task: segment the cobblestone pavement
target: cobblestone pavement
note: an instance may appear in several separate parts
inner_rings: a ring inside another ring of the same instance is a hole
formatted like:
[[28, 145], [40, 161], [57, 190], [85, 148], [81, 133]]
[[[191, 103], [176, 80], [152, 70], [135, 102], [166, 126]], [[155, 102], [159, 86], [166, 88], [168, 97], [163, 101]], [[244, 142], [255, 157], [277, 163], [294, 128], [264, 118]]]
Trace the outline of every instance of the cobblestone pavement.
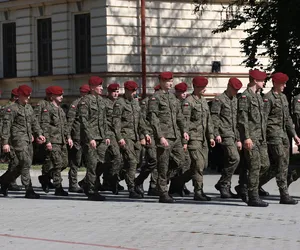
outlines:
[[[87, 201], [83, 194], [70, 194], [68, 198], [55, 197], [52, 192], [44, 194], [41, 190], [37, 181], [37, 170], [33, 174], [33, 182], [41, 196], [41, 200], [31, 200], [23, 199], [24, 192], [11, 192], [8, 198], [0, 197], [0, 221], [1, 225], [0, 236], [0, 249], [10, 250], [27, 249], [34, 250], [67, 249], [121, 249], [125, 250], [138, 249], [231, 249], [265, 249], [300, 249], [300, 204], [295, 206], [280, 205], [275, 179], [264, 187], [272, 194], [266, 200], [270, 201], [270, 206], [266, 208], [253, 208], [238, 200], [223, 200], [219, 198], [214, 186], [220, 175], [204, 175], [205, 191], [213, 197], [213, 202], [193, 202], [192, 195], [183, 198], [179, 198], [175, 204], [160, 204], [156, 198], [147, 196], [142, 200], [129, 200], [126, 191], [115, 197], [108, 192], [103, 193], [108, 197], [106, 202], [97, 202]], [[300, 181], [291, 185], [290, 191], [293, 196], [300, 200]], [[237, 176], [234, 176], [233, 184], [237, 184]], [[67, 185], [67, 177], [64, 175], [64, 184]], [[192, 187], [190, 182], [188, 186], [191, 191]], [[144, 189], [148, 188], [147, 181]]]

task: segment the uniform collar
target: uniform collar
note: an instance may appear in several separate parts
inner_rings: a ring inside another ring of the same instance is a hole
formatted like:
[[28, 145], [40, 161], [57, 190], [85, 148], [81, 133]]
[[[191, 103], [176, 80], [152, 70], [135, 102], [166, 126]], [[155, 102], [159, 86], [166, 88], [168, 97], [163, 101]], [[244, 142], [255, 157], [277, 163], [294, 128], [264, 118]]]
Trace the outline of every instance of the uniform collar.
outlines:
[[272, 95], [276, 98], [274, 99], [280, 98], [281, 93], [275, 93], [275, 92], [272, 87], [272, 91], [271, 89]]

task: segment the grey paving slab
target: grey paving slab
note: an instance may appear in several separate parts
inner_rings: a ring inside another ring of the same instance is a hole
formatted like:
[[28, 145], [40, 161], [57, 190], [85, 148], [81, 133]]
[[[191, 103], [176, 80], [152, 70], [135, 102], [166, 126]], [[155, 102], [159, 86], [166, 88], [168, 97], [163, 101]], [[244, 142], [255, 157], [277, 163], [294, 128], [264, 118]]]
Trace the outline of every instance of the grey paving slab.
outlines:
[[[55, 197], [52, 192], [44, 194], [39, 187], [37, 179], [37, 173], [33, 172], [33, 184], [38, 187], [38, 191], [41, 195], [41, 200], [27, 200], [23, 198], [24, 192], [10, 192], [10, 198], [0, 197], [0, 249], [41, 249], [45, 250], [56, 249], [170, 249], [261, 249], [300, 249], [300, 205], [292, 206], [280, 205], [275, 179], [265, 186], [272, 195], [266, 199], [270, 202], [270, 206], [266, 208], [252, 208], [238, 200], [223, 200], [219, 198], [214, 186], [220, 175], [204, 175], [205, 191], [213, 197], [213, 201], [204, 203], [194, 202], [191, 196], [179, 198], [175, 204], [160, 204], [155, 197], [146, 197], [142, 200], [130, 200], [126, 191], [117, 196], [112, 195], [108, 192], [104, 192], [107, 198], [106, 202], [95, 202], [87, 201], [83, 194], [72, 194], [66, 198]], [[290, 193], [300, 199], [300, 182], [296, 182], [290, 186]], [[64, 185], [67, 186], [67, 177], [64, 175]], [[233, 185], [237, 184], [237, 176], [234, 177]], [[192, 191], [192, 186], [189, 182], [188, 186]], [[144, 187], [148, 189], [148, 181]]]

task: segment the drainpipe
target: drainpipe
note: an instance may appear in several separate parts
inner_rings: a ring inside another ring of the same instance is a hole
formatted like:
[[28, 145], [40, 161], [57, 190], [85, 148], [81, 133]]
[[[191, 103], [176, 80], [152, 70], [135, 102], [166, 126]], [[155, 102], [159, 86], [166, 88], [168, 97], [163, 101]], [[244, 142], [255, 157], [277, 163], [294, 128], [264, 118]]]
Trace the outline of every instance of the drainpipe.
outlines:
[[141, 0], [141, 43], [142, 61], [142, 95], [144, 99], [146, 96], [146, 35], [145, 16], [145, 11], [146, 7], [145, 4], [146, 0]]

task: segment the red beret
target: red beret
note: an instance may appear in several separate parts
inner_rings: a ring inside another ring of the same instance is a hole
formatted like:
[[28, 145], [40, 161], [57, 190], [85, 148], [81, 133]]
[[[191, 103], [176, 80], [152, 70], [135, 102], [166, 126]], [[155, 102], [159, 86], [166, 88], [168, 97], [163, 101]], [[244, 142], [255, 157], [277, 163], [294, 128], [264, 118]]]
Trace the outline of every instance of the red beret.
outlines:
[[117, 90], [119, 90], [120, 86], [118, 83], [112, 83], [108, 86], [107, 90], [108, 88], [108, 91], [113, 92]]
[[89, 93], [90, 92], [90, 88], [88, 84], [85, 84], [81, 86], [80, 87], [79, 89], [81, 93]]
[[208, 79], [202, 76], [197, 76], [193, 78], [193, 86], [196, 87], [206, 87], [208, 83]]
[[176, 85], [175, 86], [175, 90], [179, 92], [186, 92], [188, 87], [188, 85], [184, 82], [182, 82]]
[[159, 78], [165, 80], [172, 79], [173, 77], [173, 73], [171, 72], [161, 72], [159, 76]]
[[243, 86], [241, 81], [237, 78], [235, 77], [231, 77], [229, 80], [228, 84], [236, 90], [238, 90]]
[[27, 85], [20, 85], [18, 88], [18, 95], [30, 96], [32, 92], [32, 88]]
[[12, 88], [11, 94], [15, 96], [18, 96], [18, 88], [14, 88], [13, 90]]
[[124, 84], [124, 88], [128, 90], [135, 91], [133, 90], [137, 90], [138, 86], [138, 84], [134, 81], [126, 81]]
[[94, 86], [102, 85], [103, 81], [103, 79], [97, 76], [91, 76], [89, 80], [89, 85]]
[[263, 81], [266, 79], [267, 75], [266, 73], [256, 69], [255, 70], [251, 70], [249, 71], [249, 75], [254, 79], [256, 80]]
[[289, 78], [286, 74], [279, 72], [275, 73], [272, 76], [272, 81], [275, 83], [282, 84], [286, 83], [289, 79]]
[[51, 86], [47, 88], [48, 93], [47, 91], [47, 93], [51, 95], [62, 95], [63, 93], [63, 88], [59, 86]]
[[155, 86], [154, 89], [156, 91], [160, 90], [161, 88], [160, 84], [159, 84]]

